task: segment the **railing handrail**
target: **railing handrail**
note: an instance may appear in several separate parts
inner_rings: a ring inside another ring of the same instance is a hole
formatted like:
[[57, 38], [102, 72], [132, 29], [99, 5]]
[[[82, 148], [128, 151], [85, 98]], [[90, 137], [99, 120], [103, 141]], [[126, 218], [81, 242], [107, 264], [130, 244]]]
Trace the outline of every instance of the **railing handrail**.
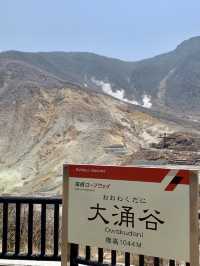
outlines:
[[16, 203], [20, 203], [24, 204], [28, 203], [43, 204], [41, 203], [56, 204], [54, 203], [62, 204], [62, 198], [60, 197], [46, 197], [38, 196], [40, 197], [24, 196], [0, 196], [0, 203], [11, 203], [15, 204]]

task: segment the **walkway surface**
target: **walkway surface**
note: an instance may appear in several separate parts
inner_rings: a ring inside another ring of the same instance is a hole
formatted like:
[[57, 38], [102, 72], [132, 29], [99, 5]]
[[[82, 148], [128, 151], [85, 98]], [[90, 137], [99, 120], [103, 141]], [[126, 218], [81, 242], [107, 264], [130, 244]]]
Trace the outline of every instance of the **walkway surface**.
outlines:
[[1, 259], [0, 262], [0, 266], [22, 266], [20, 265], [28, 266], [60, 266], [61, 264], [61, 262], [44, 261], [38, 261], [22, 260], [7, 260]]

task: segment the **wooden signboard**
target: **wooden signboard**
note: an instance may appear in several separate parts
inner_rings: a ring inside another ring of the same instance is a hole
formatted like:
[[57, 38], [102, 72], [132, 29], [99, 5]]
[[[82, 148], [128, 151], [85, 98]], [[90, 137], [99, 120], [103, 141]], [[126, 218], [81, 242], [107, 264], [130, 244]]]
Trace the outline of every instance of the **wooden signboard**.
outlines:
[[113, 166], [91, 165], [64, 165], [63, 176], [63, 187], [62, 256], [62, 266], [67, 265], [68, 251], [68, 243], [73, 243], [98, 247], [144, 255], [189, 262], [191, 266], [195, 266], [199, 265], [198, 235], [198, 168], [185, 166]]

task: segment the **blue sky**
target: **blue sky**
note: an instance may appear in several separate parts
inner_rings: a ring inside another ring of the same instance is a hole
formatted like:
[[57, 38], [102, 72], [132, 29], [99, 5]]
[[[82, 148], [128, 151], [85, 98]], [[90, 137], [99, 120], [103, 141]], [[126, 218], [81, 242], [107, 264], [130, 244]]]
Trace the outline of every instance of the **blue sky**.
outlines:
[[86, 51], [127, 60], [136, 60], [153, 56], [174, 49], [180, 42], [191, 37], [200, 35], [200, 0], [85, 0], [0, 0], [0, 50], [45, 51]]

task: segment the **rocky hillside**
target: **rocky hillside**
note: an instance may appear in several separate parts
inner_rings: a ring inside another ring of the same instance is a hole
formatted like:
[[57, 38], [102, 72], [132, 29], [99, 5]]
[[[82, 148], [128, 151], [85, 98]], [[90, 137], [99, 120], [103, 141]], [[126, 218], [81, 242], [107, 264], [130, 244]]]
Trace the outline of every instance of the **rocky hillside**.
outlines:
[[160, 141], [160, 134], [186, 130], [198, 133], [200, 128], [199, 123], [193, 123], [160, 113], [152, 112], [140, 107], [131, 105], [105, 95], [68, 84], [56, 78], [25, 64], [17, 63], [8, 63], [1, 71], [4, 72], [4, 84], [1, 88], [0, 101], [0, 170], [1, 192], [8, 193], [12, 192], [19, 193], [61, 193], [62, 163], [81, 163], [124, 164], [135, 154], [144, 149], [149, 149], [152, 144]]
[[[136, 62], [128, 62], [88, 53], [68, 53], [62, 52], [40, 53], [25, 53], [13, 51], [0, 53], [0, 66], [8, 62], [16, 62], [25, 63], [41, 71], [44, 71], [60, 80], [77, 84], [90, 90], [106, 93], [129, 102], [157, 110], [166, 110], [194, 120], [199, 118], [200, 104], [200, 37], [195, 37], [180, 44], [174, 51], [148, 59]], [[3, 84], [4, 74], [0, 71], [0, 84]]]

